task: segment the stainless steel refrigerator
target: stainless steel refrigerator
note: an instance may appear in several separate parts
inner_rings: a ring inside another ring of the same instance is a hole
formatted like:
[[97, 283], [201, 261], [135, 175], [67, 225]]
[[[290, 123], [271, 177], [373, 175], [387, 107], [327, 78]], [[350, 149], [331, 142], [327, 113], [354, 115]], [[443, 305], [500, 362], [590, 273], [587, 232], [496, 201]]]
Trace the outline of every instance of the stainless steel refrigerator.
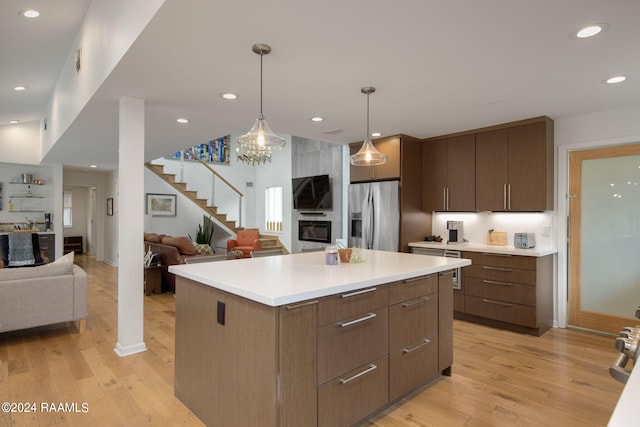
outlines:
[[373, 182], [353, 184], [348, 186], [349, 204], [349, 246], [370, 249], [389, 251], [399, 251], [399, 181], [383, 181], [381, 182]]

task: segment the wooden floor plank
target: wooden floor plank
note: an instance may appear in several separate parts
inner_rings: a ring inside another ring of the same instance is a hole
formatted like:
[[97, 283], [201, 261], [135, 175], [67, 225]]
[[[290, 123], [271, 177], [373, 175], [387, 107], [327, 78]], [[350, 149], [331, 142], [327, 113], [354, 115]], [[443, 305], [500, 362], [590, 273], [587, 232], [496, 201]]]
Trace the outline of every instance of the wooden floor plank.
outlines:
[[[117, 269], [82, 254], [75, 259], [89, 273], [89, 316], [86, 333], [78, 334], [73, 323], [0, 334], [0, 401], [67, 402], [88, 403], [89, 413], [70, 413], [26, 414], [0, 413], [0, 426], [166, 426], [170, 425], [197, 426], [203, 425], [173, 394], [175, 343], [175, 297], [169, 293], [145, 297], [145, 320], [144, 337], [148, 350], [122, 359], [114, 351], [117, 335]], [[539, 338], [460, 321], [454, 321], [454, 363], [452, 376], [440, 378], [428, 387], [397, 403], [363, 424], [378, 427], [457, 426], [601, 426], [606, 425], [623, 387], [609, 376], [608, 368], [616, 356], [613, 338], [570, 329], [552, 329]]]

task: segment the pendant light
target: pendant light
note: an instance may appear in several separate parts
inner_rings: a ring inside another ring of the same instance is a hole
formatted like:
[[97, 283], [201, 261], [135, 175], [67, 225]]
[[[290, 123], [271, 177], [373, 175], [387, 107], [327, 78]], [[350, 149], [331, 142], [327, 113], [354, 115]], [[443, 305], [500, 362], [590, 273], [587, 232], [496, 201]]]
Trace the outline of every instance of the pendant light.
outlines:
[[369, 95], [375, 91], [375, 87], [363, 87], [361, 90], [362, 93], [367, 95], [367, 115], [366, 136], [361, 148], [358, 152], [350, 156], [350, 164], [356, 166], [372, 166], [384, 164], [387, 160], [387, 155], [377, 150], [370, 139], [369, 124]]
[[[270, 156], [270, 151], [282, 150], [286, 143], [285, 139], [275, 134], [270, 128], [262, 112], [262, 56], [271, 53], [271, 47], [265, 44], [256, 44], [251, 47], [253, 52], [260, 55], [260, 113], [254, 125], [248, 133], [238, 138], [237, 141], [240, 147], [239, 154], [248, 155], [252, 157], [258, 156], [259, 159], [265, 159]], [[260, 155], [262, 154], [269, 154], [269, 156]]]

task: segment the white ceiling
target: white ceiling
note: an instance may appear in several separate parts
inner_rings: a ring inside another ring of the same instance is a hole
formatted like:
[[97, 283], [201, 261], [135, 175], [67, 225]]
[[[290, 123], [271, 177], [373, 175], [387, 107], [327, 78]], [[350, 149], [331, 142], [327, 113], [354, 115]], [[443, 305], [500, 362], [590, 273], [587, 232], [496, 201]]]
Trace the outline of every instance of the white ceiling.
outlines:
[[[553, 119], [640, 104], [640, 0], [395, 0], [278, 0], [267, 2], [255, 0], [167, 0], [148, 26], [73, 125], [44, 159], [82, 168], [93, 162], [103, 169], [115, 168], [117, 155], [117, 108], [119, 96], [143, 97], [146, 103], [146, 156], [148, 160], [231, 133], [247, 132], [259, 113], [259, 56], [250, 51], [254, 42], [271, 44], [272, 53], [264, 57], [264, 113], [275, 132], [340, 143], [360, 141], [365, 135], [366, 99], [359, 88], [371, 85], [378, 89], [371, 97], [371, 130], [388, 135], [402, 133], [422, 138], [543, 115]], [[0, 4], [0, 47], [3, 53], [0, 74], [0, 125], [12, 119], [29, 120], [41, 118], [47, 101], [87, 6], [88, 0], [33, 0], [29, 2], [43, 12], [39, 19], [27, 22], [17, 14], [26, 2], [17, 0], [3, 0]], [[590, 23], [607, 23], [607, 30], [592, 39], [577, 40], [570, 37], [571, 32]], [[616, 86], [601, 84], [602, 80], [614, 74], [626, 74], [629, 80]], [[224, 101], [219, 95], [226, 90], [240, 95], [236, 101]], [[17, 94], [11, 89], [17, 84], [26, 84], [30, 90]], [[187, 117], [192, 121], [186, 126], [175, 122], [176, 117]], [[311, 116], [322, 115], [326, 121], [313, 124]]]

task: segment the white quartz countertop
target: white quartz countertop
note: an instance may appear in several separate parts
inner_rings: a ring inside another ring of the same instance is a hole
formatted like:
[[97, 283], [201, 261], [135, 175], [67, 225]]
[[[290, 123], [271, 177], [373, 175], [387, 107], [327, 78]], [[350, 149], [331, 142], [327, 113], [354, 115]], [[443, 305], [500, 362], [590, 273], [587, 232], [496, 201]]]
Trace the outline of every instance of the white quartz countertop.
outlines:
[[466, 266], [471, 264], [471, 260], [393, 252], [362, 250], [362, 254], [366, 259], [364, 263], [350, 264], [326, 265], [324, 252], [313, 252], [257, 258], [253, 258], [169, 266], [169, 272], [270, 306], [279, 306], [354, 290]]
[[[613, 414], [608, 423], [608, 427], [619, 427], [638, 426], [638, 411], [637, 409], [638, 399], [640, 395], [640, 364], [638, 368], [633, 369], [614, 410]], [[632, 364], [630, 361], [626, 369], [629, 369]]]
[[513, 246], [501, 246], [471, 243], [449, 244], [442, 242], [432, 242], [423, 241], [419, 242], [414, 242], [407, 244], [411, 247], [416, 247], [442, 249], [477, 252], [483, 252], [501, 254], [505, 254], [537, 257], [541, 257], [557, 253], [557, 249], [552, 248], [538, 247], [527, 249], [516, 248]]

